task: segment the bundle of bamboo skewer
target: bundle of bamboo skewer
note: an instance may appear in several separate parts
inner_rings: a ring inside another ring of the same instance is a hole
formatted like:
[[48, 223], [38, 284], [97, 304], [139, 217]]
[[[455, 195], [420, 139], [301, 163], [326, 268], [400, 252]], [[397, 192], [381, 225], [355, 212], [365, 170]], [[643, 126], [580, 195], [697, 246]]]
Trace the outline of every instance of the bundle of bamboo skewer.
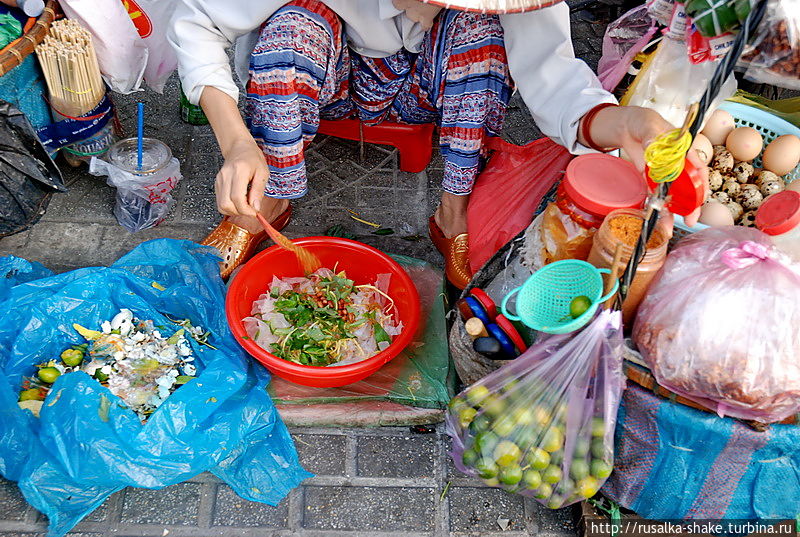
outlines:
[[78, 23], [68, 18], [52, 23], [49, 33], [36, 49], [37, 55], [43, 71], [50, 96], [50, 104], [54, 111], [63, 116], [80, 117], [85, 115], [96, 107], [104, 97], [106, 89], [100, 73], [98, 62], [90, 33]]

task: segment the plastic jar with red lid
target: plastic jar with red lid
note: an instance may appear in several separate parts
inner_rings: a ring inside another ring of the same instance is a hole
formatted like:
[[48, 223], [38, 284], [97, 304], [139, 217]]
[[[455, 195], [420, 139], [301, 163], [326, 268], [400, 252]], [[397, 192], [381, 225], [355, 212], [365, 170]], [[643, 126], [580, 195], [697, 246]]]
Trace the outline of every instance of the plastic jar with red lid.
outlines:
[[788, 190], [771, 195], [759, 208], [756, 217], [756, 227], [765, 233], [772, 236], [773, 241], [778, 248], [793, 257], [796, 261], [800, 262], [800, 193]]
[[564, 259], [587, 259], [592, 246], [593, 237], [607, 215], [614, 210], [630, 208], [639, 208], [644, 204], [647, 194], [647, 186], [643, 175], [630, 163], [620, 158], [605, 154], [589, 154], [576, 157], [568, 165], [564, 178], [558, 188], [556, 201], [548, 205], [542, 216], [541, 229], [544, 262], [549, 263]]

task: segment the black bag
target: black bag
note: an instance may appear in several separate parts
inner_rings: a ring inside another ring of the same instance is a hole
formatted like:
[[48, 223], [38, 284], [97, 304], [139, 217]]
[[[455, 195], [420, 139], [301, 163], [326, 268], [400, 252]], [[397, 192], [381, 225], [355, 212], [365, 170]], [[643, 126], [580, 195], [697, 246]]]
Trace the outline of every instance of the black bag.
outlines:
[[41, 218], [54, 192], [66, 192], [61, 173], [42, 145], [33, 128], [23, 113], [11, 104], [0, 100], [0, 238], [28, 229]]

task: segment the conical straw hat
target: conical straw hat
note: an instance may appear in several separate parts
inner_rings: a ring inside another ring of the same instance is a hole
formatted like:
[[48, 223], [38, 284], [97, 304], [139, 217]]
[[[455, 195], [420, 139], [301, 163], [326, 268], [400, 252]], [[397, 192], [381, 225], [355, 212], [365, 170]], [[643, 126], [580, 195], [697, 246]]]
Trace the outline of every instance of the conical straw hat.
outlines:
[[422, 0], [423, 2], [440, 6], [445, 8], [493, 14], [514, 13], [537, 10], [559, 3], [564, 0]]

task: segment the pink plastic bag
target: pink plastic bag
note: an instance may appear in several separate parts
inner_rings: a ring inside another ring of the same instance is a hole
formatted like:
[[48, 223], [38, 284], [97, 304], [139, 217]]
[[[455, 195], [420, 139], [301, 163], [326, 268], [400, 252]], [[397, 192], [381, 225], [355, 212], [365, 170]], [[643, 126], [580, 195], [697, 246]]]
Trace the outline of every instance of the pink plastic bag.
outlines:
[[534, 498], [554, 510], [593, 496], [611, 473], [613, 465], [613, 439], [619, 402], [623, 390], [621, 316], [620, 312], [602, 311], [581, 332], [549, 337], [533, 346], [520, 356], [467, 389], [452, 400], [446, 420], [447, 434], [453, 438], [451, 455], [459, 471], [483, 479], [486, 484]]
[[469, 252], [471, 269], [475, 272], [503, 246], [531, 223], [542, 198], [561, 176], [572, 157], [566, 149], [547, 138], [538, 139], [524, 146], [518, 146], [497, 138], [490, 138], [486, 146], [494, 151], [484, 171], [480, 174], [470, 197], [468, 209]]
[[634, 329], [634, 339], [659, 383], [673, 391], [728, 416], [774, 423], [800, 412], [800, 268], [774, 249], [768, 236], [756, 230], [742, 227], [723, 227], [704, 230], [682, 241], [670, 255], [640, 307]]
[[657, 25], [648, 13], [646, 6], [642, 5], [629, 11], [608, 26], [603, 39], [602, 50], [602, 56], [598, 64], [598, 78], [606, 90], [612, 92], [624, 77], [635, 57], [646, 46], [657, 30]]

